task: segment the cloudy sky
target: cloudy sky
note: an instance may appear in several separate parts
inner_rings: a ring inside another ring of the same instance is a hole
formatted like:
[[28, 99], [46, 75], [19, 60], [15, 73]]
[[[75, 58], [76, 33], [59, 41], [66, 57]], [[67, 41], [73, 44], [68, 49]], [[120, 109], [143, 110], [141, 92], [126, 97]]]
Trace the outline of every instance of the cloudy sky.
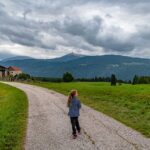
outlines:
[[73, 52], [81, 54], [92, 55], [117, 54], [126, 55], [136, 57], [143, 57], [150, 58], [150, 0], [0, 0], [0, 59], [17, 55], [24, 55], [39, 58], [51, 58], [61, 56], [68, 53]]

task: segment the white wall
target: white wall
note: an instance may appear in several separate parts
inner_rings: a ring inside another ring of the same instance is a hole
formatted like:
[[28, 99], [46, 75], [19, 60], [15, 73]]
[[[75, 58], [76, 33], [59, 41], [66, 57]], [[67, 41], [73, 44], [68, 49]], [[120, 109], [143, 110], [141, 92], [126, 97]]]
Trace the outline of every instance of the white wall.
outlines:
[[23, 72], [21, 71], [9, 71], [10, 74], [14, 76], [19, 74]]

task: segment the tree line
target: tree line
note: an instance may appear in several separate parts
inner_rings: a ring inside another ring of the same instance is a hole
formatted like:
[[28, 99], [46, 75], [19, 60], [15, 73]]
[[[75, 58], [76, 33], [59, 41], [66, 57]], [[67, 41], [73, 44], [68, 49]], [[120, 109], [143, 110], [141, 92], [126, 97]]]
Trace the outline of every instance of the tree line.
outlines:
[[28, 74], [22, 73], [18, 75], [13, 76], [9, 76], [9, 79], [7, 80], [14, 81], [35, 81], [52, 82], [70, 82], [74, 81], [87, 82], [110, 82], [112, 86], [114, 86], [118, 83], [120, 86], [123, 83], [134, 84], [132, 85], [139, 84], [150, 84], [150, 76], [138, 76], [136, 75], [134, 76], [132, 82], [131, 80], [127, 81], [117, 79], [116, 75], [114, 74], [111, 75], [111, 77], [98, 77], [96, 76], [92, 78], [74, 78], [72, 74], [68, 72], [65, 72], [62, 77], [63, 78], [59, 78], [43, 77], [35, 77], [31, 76]]
[[150, 76], [139, 76], [135, 75], [133, 79], [132, 85], [133, 83], [133, 85], [138, 84], [150, 84]]

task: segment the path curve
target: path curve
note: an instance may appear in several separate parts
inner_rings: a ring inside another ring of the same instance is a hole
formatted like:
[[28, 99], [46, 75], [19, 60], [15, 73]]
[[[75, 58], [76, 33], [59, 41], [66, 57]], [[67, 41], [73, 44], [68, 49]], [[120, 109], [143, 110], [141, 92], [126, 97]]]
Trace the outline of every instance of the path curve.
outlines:
[[66, 101], [67, 97], [59, 93], [40, 87], [19, 83], [11, 82], [7, 82], [7, 84], [11, 85], [18, 88], [22, 90], [27, 94], [29, 102], [29, 112], [27, 132], [25, 147], [26, 150], [150, 150], [150, 139], [146, 138], [139, 133], [117, 121], [111, 118], [82, 104], [81, 115], [79, 119], [82, 129], [82, 133], [75, 141], [71, 137], [71, 127], [69, 118], [67, 115], [68, 110], [66, 106]]

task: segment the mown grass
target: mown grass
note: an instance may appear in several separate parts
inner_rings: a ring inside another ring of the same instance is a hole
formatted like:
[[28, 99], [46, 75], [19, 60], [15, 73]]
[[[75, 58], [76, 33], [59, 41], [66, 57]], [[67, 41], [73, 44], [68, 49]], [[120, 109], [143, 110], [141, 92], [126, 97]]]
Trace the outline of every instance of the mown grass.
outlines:
[[13, 87], [0, 83], [0, 150], [19, 150], [23, 149], [24, 140], [26, 128], [27, 118], [27, 111], [28, 105], [27, 98], [24, 92], [21, 91]]
[[79, 97], [82, 103], [83, 103], [91, 107], [108, 115], [133, 128], [137, 130], [147, 137], [150, 137], [150, 85], [133, 85], [125, 84], [118, 86], [110, 86], [110, 83], [98, 83], [82, 82], [62, 83], [58, 83], [34, 82], [36, 83], [31, 83], [33, 84], [55, 90], [55, 91], [68, 95], [69, 91], [72, 89], [77, 89], [79, 93]]

